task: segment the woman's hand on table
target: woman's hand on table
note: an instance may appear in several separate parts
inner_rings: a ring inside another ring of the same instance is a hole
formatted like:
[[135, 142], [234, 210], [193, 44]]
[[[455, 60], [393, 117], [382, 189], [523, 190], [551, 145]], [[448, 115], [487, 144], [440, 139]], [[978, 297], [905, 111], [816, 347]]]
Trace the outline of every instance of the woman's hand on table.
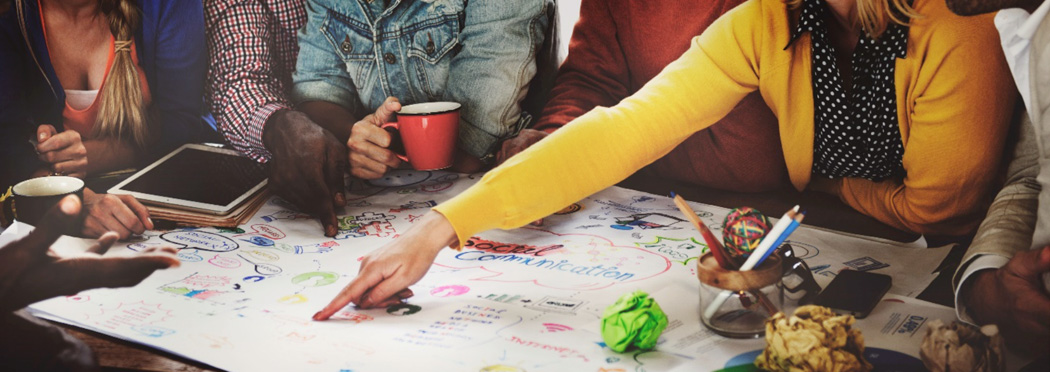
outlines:
[[79, 133], [70, 129], [59, 134], [53, 126], [44, 124], [37, 128], [37, 144], [36, 149], [40, 160], [49, 164], [50, 169], [53, 173], [81, 178], [86, 177], [88, 162], [87, 151]]
[[60, 236], [76, 230], [82, 203], [74, 196], [67, 196], [44, 217], [41, 224], [25, 237], [0, 248], [0, 311], [11, 311], [41, 300], [61, 295], [72, 295], [87, 289], [102, 287], [119, 287], [135, 285], [158, 269], [180, 266], [175, 254], [177, 250], [172, 247], [154, 247], [132, 255], [101, 257], [103, 253], [118, 239], [115, 233], [103, 234], [101, 238], [83, 253], [62, 257], [50, 249]]
[[313, 316], [313, 320], [325, 320], [352, 302], [359, 308], [374, 308], [390, 306], [412, 296], [412, 291], [406, 287], [419, 281], [429, 269], [439, 251], [455, 242], [456, 235], [452, 226], [444, 216], [431, 210], [400, 237], [379, 249], [366, 254], [361, 261], [361, 269], [357, 276], [322, 310]]
[[84, 204], [87, 209], [87, 213], [81, 233], [84, 237], [98, 238], [109, 232], [115, 233], [120, 240], [125, 240], [134, 235], [141, 234], [148, 230], [153, 229], [154, 225], [150, 218], [148, 209], [131, 195], [97, 194], [89, 189], [84, 189]]

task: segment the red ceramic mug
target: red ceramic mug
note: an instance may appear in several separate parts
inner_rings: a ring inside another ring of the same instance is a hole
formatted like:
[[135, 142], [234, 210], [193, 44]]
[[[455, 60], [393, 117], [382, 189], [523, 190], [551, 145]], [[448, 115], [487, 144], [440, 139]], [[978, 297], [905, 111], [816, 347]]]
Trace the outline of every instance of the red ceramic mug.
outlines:
[[447, 168], [452, 165], [458, 130], [461, 104], [453, 102], [431, 102], [403, 106], [397, 114], [397, 121], [384, 124], [382, 128], [393, 128], [397, 129], [405, 149], [405, 154], [397, 154], [401, 159], [410, 163], [415, 170], [435, 170]]

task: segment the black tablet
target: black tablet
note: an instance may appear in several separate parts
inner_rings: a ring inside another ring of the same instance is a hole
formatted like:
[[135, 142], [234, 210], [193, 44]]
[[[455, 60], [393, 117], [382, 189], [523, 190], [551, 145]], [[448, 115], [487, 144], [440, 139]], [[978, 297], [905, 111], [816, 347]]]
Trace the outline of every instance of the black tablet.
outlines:
[[189, 144], [183, 146], [136, 173], [124, 181], [109, 189], [108, 193], [133, 195], [144, 203], [197, 211], [219, 215], [227, 214], [264, 187], [267, 181], [267, 174], [263, 165], [232, 150], [203, 145]]

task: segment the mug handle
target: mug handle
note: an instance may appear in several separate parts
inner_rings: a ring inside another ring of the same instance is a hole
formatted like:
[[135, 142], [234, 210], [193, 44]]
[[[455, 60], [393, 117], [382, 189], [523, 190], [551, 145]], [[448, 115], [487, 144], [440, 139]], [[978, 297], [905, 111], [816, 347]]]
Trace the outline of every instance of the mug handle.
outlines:
[[399, 131], [399, 127], [397, 122], [389, 122], [379, 126], [391, 135], [391, 142], [389, 148], [392, 151], [403, 161], [408, 162], [409, 160], [402, 140]]

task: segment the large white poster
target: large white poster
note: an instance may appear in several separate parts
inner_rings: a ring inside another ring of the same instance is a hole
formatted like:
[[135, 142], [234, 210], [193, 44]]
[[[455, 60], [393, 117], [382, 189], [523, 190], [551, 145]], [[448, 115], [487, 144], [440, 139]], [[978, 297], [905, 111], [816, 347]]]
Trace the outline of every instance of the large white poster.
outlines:
[[[378, 310], [345, 309], [329, 322], [314, 322], [309, 319], [357, 274], [359, 257], [396, 237], [433, 206], [468, 188], [478, 176], [439, 172], [398, 171], [379, 181], [355, 186], [340, 220], [340, 233], [332, 239], [323, 236], [318, 222], [275, 197], [247, 224], [236, 230], [208, 228], [149, 232], [142, 240], [114, 246], [113, 251], [134, 250], [166, 243], [180, 248], [181, 268], [158, 272], [134, 288], [93, 290], [36, 304], [30, 310], [41, 316], [162, 349], [227, 370], [315, 370], [338, 371], [444, 370], [609, 371], [665, 370], [681, 367], [708, 371], [726, 363], [703, 355], [725, 355], [761, 347], [761, 341], [728, 341], [701, 329], [696, 310], [699, 306], [695, 259], [706, 246], [698, 233], [682, 217], [670, 198], [618, 188], [606, 189], [545, 219], [542, 226], [481, 233], [462, 251], [445, 250], [421, 282], [412, 287], [417, 296], [400, 305]], [[949, 251], [837, 234], [803, 226], [789, 240], [823, 286], [841, 269], [849, 267], [894, 275], [893, 294], [914, 297], [934, 279], [934, 270]], [[672, 326], [655, 351], [618, 354], [603, 346], [599, 328], [601, 311], [623, 294], [636, 290], [649, 291], [668, 312]], [[727, 209], [693, 203], [694, 209], [718, 235]], [[26, 225], [6, 230], [4, 241], [27, 233]], [[86, 246], [82, 240], [63, 238], [66, 247]], [[777, 217], [784, 211], [763, 211]]]

